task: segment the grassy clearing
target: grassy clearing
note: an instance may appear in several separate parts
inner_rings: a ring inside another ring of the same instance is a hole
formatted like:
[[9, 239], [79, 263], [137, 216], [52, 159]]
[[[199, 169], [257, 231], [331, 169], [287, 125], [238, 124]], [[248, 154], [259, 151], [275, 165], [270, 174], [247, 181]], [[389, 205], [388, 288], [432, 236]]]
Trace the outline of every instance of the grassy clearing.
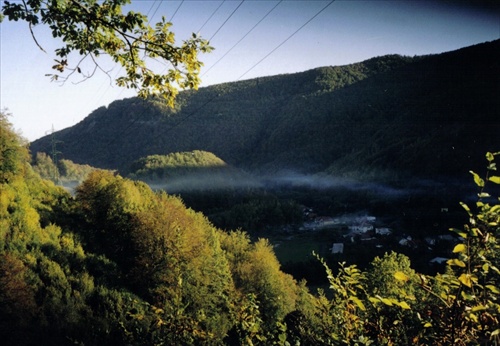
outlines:
[[312, 253], [313, 251], [323, 256], [330, 254], [332, 245], [339, 237], [339, 233], [334, 229], [326, 229], [319, 231], [312, 231], [290, 235], [276, 236], [269, 239], [274, 246], [274, 250], [278, 259], [281, 263], [285, 263], [289, 262], [294, 263], [301, 262], [305, 262], [313, 258]]

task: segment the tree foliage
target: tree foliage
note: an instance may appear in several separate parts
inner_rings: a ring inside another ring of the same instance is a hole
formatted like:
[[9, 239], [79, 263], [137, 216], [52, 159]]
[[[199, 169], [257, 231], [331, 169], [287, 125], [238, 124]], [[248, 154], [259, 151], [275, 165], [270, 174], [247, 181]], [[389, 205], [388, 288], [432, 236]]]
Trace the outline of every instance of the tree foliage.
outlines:
[[187, 152], [177, 152], [166, 155], [150, 155], [142, 158], [132, 163], [130, 176], [136, 179], [152, 181], [156, 181], [164, 179], [166, 180], [174, 178], [198, 171], [205, 173], [208, 171], [222, 171], [226, 167], [226, 163], [212, 153], [198, 150]]
[[[149, 25], [147, 15], [130, 11], [123, 14], [122, 7], [130, 3], [130, 0], [107, 0], [103, 1], [83, 0], [29, 0], [20, 2], [4, 2], [2, 13], [8, 20], [21, 20], [27, 23], [37, 45], [43, 50], [34, 35], [32, 27], [41, 24], [49, 27], [53, 37], [62, 41], [61, 47], [55, 50], [56, 60], [52, 68], [56, 71], [50, 75], [53, 80], [64, 80], [76, 73], [88, 79], [99, 69], [107, 73], [96, 59], [103, 54], [109, 56], [113, 62], [123, 67], [125, 74], [115, 81], [120, 86], [137, 89], [140, 97], [159, 95], [164, 97], [169, 105], [173, 106], [178, 89], [196, 89], [200, 82], [199, 75], [202, 64], [198, 57], [199, 53], [209, 52], [211, 48], [207, 41], [194, 34], [180, 45], [176, 45], [174, 33], [170, 31], [171, 23], [164, 18], [153, 26]], [[151, 67], [153, 59], [169, 66], [166, 73], [156, 71]], [[88, 60], [94, 65], [93, 70], [88, 73], [84, 72], [84, 64]]]
[[453, 229], [463, 240], [453, 248], [445, 271], [434, 276], [415, 273], [408, 257], [392, 252], [376, 258], [366, 271], [343, 263], [335, 273], [323, 262], [330, 289], [315, 294], [281, 270], [271, 244], [263, 238], [253, 242], [245, 231], [224, 232], [216, 228], [201, 214], [187, 208], [178, 197], [154, 192], [144, 183], [131, 181], [108, 171], [92, 171], [77, 189], [75, 197], [36, 174], [28, 163], [23, 141], [5, 121], [2, 125], [3, 151], [19, 153], [13, 156], [3, 155], [12, 161], [1, 166], [4, 180], [0, 182], [0, 337], [4, 343], [20, 345], [44, 344], [215, 345], [488, 345], [500, 342], [500, 306], [499, 233], [500, 203], [493, 193], [500, 183], [494, 160], [500, 153], [487, 153], [488, 170], [485, 177], [473, 172], [472, 177], [478, 188], [479, 201], [473, 206], [462, 205], [470, 220], [462, 229]]
[[24, 167], [23, 163], [29, 154], [26, 143], [14, 131], [8, 119], [9, 114], [6, 109], [5, 110], [0, 111], [0, 183], [5, 183], [17, 176], [22, 175], [22, 171]]

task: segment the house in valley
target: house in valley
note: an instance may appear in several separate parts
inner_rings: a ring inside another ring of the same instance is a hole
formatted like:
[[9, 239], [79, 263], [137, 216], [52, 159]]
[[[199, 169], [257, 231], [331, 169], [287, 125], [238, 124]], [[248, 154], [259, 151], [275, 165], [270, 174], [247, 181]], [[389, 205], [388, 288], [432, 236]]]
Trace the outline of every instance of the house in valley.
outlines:
[[333, 243], [331, 250], [331, 253], [334, 254], [342, 254], [344, 250], [344, 244], [342, 243]]

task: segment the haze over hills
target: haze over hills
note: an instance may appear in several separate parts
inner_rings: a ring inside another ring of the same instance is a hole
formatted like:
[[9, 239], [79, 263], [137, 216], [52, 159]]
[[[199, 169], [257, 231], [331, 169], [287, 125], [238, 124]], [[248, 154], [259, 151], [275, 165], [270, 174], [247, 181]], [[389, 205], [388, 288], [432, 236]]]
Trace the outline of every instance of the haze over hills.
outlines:
[[355, 172], [368, 175], [380, 172], [426, 176], [467, 174], [469, 169], [480, 170], [484, 167], [484, 153], [500, 150], [500, 67], [500, 40], [441, 54], [417, 57], [385, 56], [346, 66], [323, 67], [300, 73], [268, 77], [211, 86], [195, 91], [181, 92], [175, 110], [168, 109], [160, 100], [124, 99], [96, 110], [80, 123], [33, 142], [31, 152], [51, 152], [54, 138], [61, 158], [102, 168], [117, 169], [124, 174], [130, 173], [131, 164], [142, 157], [197, 150], [209, 151], [232, 166], [252, 171], [273, 172], [288, 170], [304, 173], [324, 173], [347, 176]]

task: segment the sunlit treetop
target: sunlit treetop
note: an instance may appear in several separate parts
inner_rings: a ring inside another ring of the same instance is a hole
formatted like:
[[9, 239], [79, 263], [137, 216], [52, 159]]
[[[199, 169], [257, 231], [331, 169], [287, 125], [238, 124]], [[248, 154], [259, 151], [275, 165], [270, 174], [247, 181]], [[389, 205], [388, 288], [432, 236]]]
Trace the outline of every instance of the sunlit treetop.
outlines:
[[[137, 89], [139, 96], [144, 98], [149, 96], [156, 95], [164, 97], [172, 107], [179, 89], [196, 89], [200, 83], [199, 75], [202, 64], [198, 57], [199, 53], [209, 52], [213, 49], [206, 40], [194, 34], [180, 45], [175, 45], [175, 34], [170, 31], [171, 23], [163, 19], [152, 27], [146, 15], [130, 11], [124, 14], [121, 7], [131, 0], [25, 0], [13, 2], [5, 1], [0, 15], [0, 19], [5, 18], [16, 21], [21, 20], [27, 22], [33, 39], [40, 49], [44, 50], [35, 37], [33, 27], [41, 24], [49, 27], [54, 38], [62, 40], [61, 48], [55, 49], [55, 57], [54, 74], [48, 74], [52, 80], [64, 83], [72, 75], [79, 74], [82, 81], [91, 77], [99, 70], [109, 75], [109, 71], [104, 70], [97, 57], [107, 55], [124, 70], [124, 74], [116, 79], [116, 83], [122, 87]], [[82, 66], [91, 63], [91, 72], [84, 73]]]

